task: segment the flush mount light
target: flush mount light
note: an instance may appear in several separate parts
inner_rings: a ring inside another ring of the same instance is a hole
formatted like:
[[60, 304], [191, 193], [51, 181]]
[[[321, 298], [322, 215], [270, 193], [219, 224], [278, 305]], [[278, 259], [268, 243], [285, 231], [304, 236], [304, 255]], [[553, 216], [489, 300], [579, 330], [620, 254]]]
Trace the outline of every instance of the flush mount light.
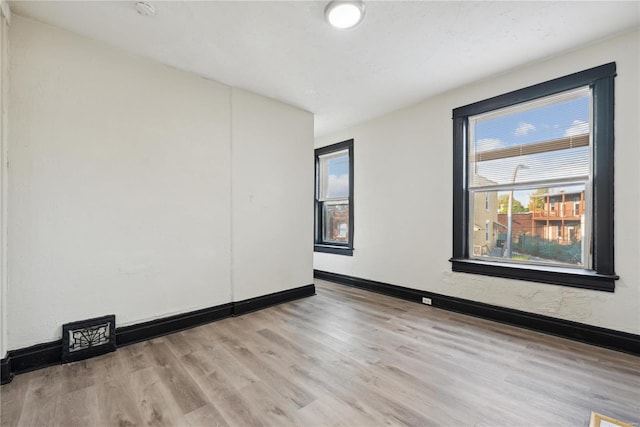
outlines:
[[136, 11], [141, 15], [150, 17], [155, 15], [156, 11], [153, 5], [148, 2], [144, 1], [138, 1], [135, 5]]
[[349, 29], [354, 27], [360, 23], [363, 18], [365, 11], [365, 5], [363, 1], [356, 0], [352, 1], [342, 0], [333, 0], [325, 7], [325, 17], [328, 23], [334, 27], [340, 29]]

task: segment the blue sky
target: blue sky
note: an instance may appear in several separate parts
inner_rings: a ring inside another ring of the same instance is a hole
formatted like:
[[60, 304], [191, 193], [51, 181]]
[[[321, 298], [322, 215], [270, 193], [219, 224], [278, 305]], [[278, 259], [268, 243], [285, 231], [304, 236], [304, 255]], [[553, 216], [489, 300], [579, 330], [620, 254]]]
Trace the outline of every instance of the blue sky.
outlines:
[[584, 130], [588, 130], [589, 112], [589, 97], [585, 96], [535, 109], [519, 112], [505, 116], [478, 122], [475, 127], [475, 140], [479, 151], [537, 142], [552, 139], [560, 138], [569, 134], [585, 133]]
[[349, 181], [348, 177], [349, 169], [349, 160], [348, 155], [328, 159], [327, 163], [328, 177], [327, 197], [348, 197], [349, 193]]
[[343, 157], [333, 158], [328, 161], [328, 169], [329, 175], [333, 175], [338, 177], [344, 175], [348, 175], [348, 167], [349, 169], [348, 160], [348, 155]]

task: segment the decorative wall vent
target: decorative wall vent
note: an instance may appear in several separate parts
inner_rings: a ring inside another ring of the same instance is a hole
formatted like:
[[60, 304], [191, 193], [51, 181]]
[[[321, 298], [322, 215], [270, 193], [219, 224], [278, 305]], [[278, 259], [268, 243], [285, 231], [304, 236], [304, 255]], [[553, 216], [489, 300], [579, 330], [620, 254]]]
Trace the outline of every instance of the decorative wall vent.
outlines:
[[115, 314], [106, 316], [69, 323], [63, 325], [62, 352], [62, 362], [66, 363], [80, 360], [115, 351], [116, 345]]

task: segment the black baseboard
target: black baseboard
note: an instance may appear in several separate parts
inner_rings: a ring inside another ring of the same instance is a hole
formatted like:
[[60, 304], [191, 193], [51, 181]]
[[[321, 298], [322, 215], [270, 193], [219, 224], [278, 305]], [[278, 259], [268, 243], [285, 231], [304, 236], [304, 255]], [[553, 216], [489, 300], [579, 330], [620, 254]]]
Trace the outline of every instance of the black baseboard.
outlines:
[[10, 356], [8, 356], [0, 360], [0, 385], [8, 383], [12, 381], [14, 375], [11, 371], [11, 360]]
[[208, 323], [228, 317], [232, 315], [233, 307], [233, 303], [227, 303], [221, 305], [181, 314], [175, 315], [154, 320], [129, 326], [116, 328], [116, 346], [123, 346], [162, 336]]
[[[116, 328], [116, 346], [123, 346], [162, 336], [232, 316], [240, 315], [278, 304], [313, 295], [315, 294], [315, 285], [311, 284], [300, 287], [237, 302], [228, 303], [213, 307], [167, 317], [134, 325]], [[1, 384], [10, 383], [15, 374], [19, 374], [62, 363], [62, 339], [52, 342], [40, 344], [31, 347], [9, 351], [6, 357], [0, 361]]]
[[62, 363], [62, 340], [55, 341], [44, 343], [20, 349], [9, 351], [6, 358], [7, 363], [3, 366], [1, 382], [4, 384], [10, 382], [15, 374], [19, 374]]
[[482, 318], [537, 331], [590, 344], [636, 355], [640, 355], [640, 335], [613, 330], [512, 309], [410, 288], [329, 272], [314, 270], [314, 277], [320, 279], [367, 290], [410, 301], [421, 303], [423, 297], [430, 298], [434, 307]]
[[233, 303], [233, 315], [237, 316], [240, 315], [282, 303], [310, 296], [315, 295], [315, 285], [313, 284], [282, 291], [241, 301]]

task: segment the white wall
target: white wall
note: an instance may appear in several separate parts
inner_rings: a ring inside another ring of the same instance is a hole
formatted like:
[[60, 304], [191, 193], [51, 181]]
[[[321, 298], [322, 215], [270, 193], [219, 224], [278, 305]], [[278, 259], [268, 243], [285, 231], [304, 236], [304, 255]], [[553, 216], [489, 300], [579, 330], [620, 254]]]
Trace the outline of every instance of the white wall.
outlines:
[[233, 266], [234, 300], [238, 301], [303, 285], [313, 283], [313, 213], [312, 192], [314, 183], [313, 158], [313, 115], [240, 89], [232, 89], [233, 173], [232, 177], [233, 197]]
[[[316, 140], [316, 148], [354, 137], [354, 193], [355, 217], [354, 256], [350, 257], [321, 253], [314, 253], [314, 268], [443, 294], [633, 333], [640, 334], [640, 198], [639, 181], [640, 101], [639, 33], [635, 31], [543, 62], [537, 63], [430, 98], [416, 105]], [[607, 63], [617, 61], [615, 130], [616, 136], [615, 169], [616, 271], [620, 276], [615, 293], [610, 293], [451, 272], [449, 260], [452, 250], [452, 109], [510, 91]]]
[[[7, 124], [8, 112], [8, 27], [7, 19], [11, 19], [8, 6], [4, 1], [0, 1], [2, 12], [0, 16], [0, 358], [4, 356], [7, 349], [7, 295], [8, 291], [7, 258], [7, 202], [8, 190], [7, 149], [7, 136], [8, 128]], [[6, 12], [8, 16], [4, 16]]]
[[[280, 138], [285, 142], [271, 148], [267, 161], [278, 157], [278, 150], [284, 150], [276, 167], [290, 171], [292, 180], [309, 180], [313, 172], [302, 174], [299, 162], [313, 147], [311, 115], [254, 95], [242, 94], [232, 123], [230, 87], [145, 60], [60, 29], [15, 16], [11, 28], [11, 72], [9, 154], [9, 289], [8, 296], [9, 350], [60, 338], [62, 323], [115, 312], [120, 326], [232, 301], [232, 132], [239, 135], [234, 175], [239, 177], [238, 189], [261, 202], [271, 194], [270, 184], [283, 184], [283, 179], [273, 179], [250, 189], [251, 180], [261, 181], [260, 175], [244, 175], [239, 163]], [[262, 245], [271, 229], [258, 229], [233, 241], [242, 249], [234, 273], [243, 280], [240, 295], [251, 296], [312, 283], [311, 244], [296, 237], [309, 229], [307, 221], [289, 221], [290, 207], [278, 202], [269, 217], [272, 228], [283, 228], [276, 210], [280, 209], [292, 234], [280, 240], [294, 253], [307, 252], [307, 261], [289, 278], [260, 265], [263, 282], [243, 279], [254, 274], [247, 254], [258, 253], [244, 250], [252, 240]], [[295, 206], [308, 199], [295, 185], [289, 201]], [[238, 226], [259, 213], [239, 217]], [[277, 119], [275, 125], [262, 119], [262, 115]], [[250, 134], [242, 134], [244, 125], [252, 126]], [[293, 138], [302, 148], [293, 147]]]

